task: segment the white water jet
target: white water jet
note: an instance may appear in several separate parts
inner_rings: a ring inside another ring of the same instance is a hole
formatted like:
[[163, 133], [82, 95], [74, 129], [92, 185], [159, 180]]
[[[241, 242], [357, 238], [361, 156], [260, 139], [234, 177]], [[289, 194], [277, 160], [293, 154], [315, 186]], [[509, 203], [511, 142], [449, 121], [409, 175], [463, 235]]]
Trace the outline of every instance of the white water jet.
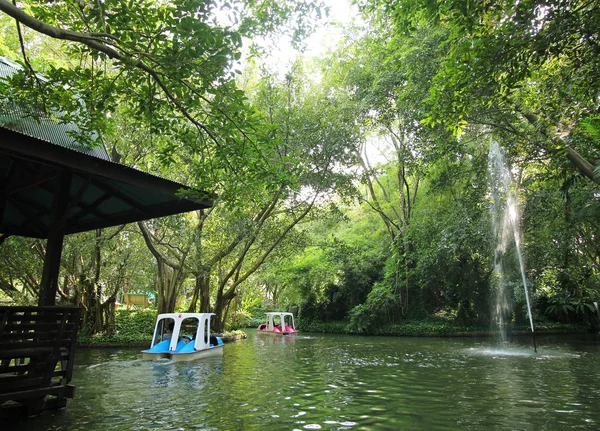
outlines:
[[519, 215], [516, 195], [508, 166], [505, 160], [504, 151], [496, 141], [490, 138], [490, 144], [488, 161], [489, 181], [490, 190], [493, 199], [491, 208], [493, 233], [497, 243], [494, 253], [494, 267], [498, 282], [496, 293], [495, 317], [500, 330], [502, 341], [506, 341], [506, 318], [510, 313], [510, 305], [507, 298], [505, 274], [503, 264], [503, 259], [511, 244], [514, 243], [519, 265], [527, 306], [528, 314], [535, 348], [535, 331], [525, 271], [525, 266], [520, 244], [519, 225]]

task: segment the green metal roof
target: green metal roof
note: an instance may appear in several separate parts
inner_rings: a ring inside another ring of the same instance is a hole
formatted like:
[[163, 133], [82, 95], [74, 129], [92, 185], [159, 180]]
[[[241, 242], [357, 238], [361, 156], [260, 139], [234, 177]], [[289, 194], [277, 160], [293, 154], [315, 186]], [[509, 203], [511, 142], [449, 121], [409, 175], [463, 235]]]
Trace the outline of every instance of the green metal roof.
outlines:
[[[106, 160], [110, 160], [107, 150], [99, 141], [97, 134], [92, 134], [91, 138], [98, 141], [98, 145], [93, 147], [78, 142], [76, 137], [82, 133], [79, 127], [72, 123], [63, 123], [53, 120], [43, 113], [37, 112], [32, 112], [24, 107], [7, 100], [0, 100], [0, 126], [31, 137], [35, 137], [53, 144], [67, 148]], [[20, 65], [0, 56], [0, 80], [12, 76], [15, 72], [22, 70]], [[52, 112], [56, 118], [63, 118], [62, 112]], [[37, 77], [44, 82], [44, 77]]]

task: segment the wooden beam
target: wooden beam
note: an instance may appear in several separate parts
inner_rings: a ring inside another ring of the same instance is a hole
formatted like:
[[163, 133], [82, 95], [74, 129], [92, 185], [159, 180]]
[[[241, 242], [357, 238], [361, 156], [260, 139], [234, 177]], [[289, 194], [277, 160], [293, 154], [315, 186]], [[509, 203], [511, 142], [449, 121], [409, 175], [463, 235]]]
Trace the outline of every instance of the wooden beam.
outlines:
[[29, 161], [24, 158], [4, 153], [0, 153], [4, 157], [8, 158], [13, 166], [12, 172], [8, 172], [4, 177], [6, 182], [6, 193], [7, 197], [38, 186], [41, 184], [54, 181], [57, 173], [55, 167], [50, 165], [45, 165], [39, 162], [35, 163]]
[[40, 237], [44, 237], [47, 229], [43, 222], [41, 220], [42, 217], [48, 214], [48, 209], [38, 206], [34, 206], [34, 203], [25, 201], [17, 197], [14, 196], [10, 198], [10, 203], [15, 210], [22, 215], [20, 226], [23, 227], [31, 226], [35, 231], [39, 233]]

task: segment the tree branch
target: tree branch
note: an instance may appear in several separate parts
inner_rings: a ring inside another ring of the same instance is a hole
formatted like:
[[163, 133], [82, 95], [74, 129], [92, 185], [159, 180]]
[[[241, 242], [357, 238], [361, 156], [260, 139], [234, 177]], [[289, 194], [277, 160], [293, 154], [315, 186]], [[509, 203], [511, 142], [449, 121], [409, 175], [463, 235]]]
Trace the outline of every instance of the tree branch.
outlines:
[[159, 251], [155, 245], [152, 240], [151, 235], [143, 222], [137, 222], [138, 226], [142, 234], [146, 244], [151, 253], [155, 256], [155, 257], [160, 265], [161, 261], [163, 263], [174, 269], [178, 269], [181, 265], [177, 265], [170, 261]]
[[[597, 178], [594, 174], [594, 166], [582, 156], [574, 149], [566, 144], [566, 157], [576, 168], [582, 174], [590, 179], [594, 182], [600, 185], [600, 178]], [[538, 121], [538, 117], [533, 114], [524, 113], [523, 116], [531, 125], [536, 126]], [[556, 144], [560, 138], [556, 137], [551, 140]], [[540, 131], [546, 138], [550, 138], [544, 131]]]
[[160, 77], [158, 72], [140, 60], [132, 57], [126, 50], [119, 46], [120, 41], [116, 38], [110, 35], [93, 33], [88, 34], [62, 29], [38, 20], [6, 0], [0, 0], [0, 10], [24, 25], [38, 32], [59, 40], [66, 40], [83, 44], [96, 51], [106, 54], [107, 56], [124, 64], [141, 70], [150, 75], [163, 91], [167, 98], [177, 109], [182, 115], [198, 128], [208, 135], [210, 139], [218, 145], [220, 145], [217, 139], [204, 124], [196, 120], [174, 96], [169, 90]]
[[224, 295], [226, 297], [232, 296], [237, 286], [238, 286], [247, 279], [255, 272], [257, 271], [271, 253], [281, 242], [287, 235], [301, 220], [305, 218], [312, 208], [320, 193], [315, 193], [313, 198], [304, 211], [290, 222], [271, 245], [270, 245], [253, 265], [241, 276], [236, 280]]

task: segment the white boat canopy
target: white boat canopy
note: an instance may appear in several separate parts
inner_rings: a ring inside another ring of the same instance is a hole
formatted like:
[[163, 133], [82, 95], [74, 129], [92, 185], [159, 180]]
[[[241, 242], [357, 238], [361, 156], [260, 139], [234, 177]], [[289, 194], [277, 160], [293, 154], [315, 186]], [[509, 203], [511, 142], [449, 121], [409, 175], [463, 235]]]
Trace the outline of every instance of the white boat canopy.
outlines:
[[266, 331], [272, 331], [275, 326], [280, 325], [282, 329], [286, 326], [292, 327], [290, 328], [295, 329], [293, 313], [289, 312], [266, 312], [266, 326], [267, 324]]
[[194, 350], [202, 350], [210, 347], [210, 320], [214, 313], [164, 313], [158, 315], [155, 327], [152, 346], [163, 340], [170, 338], [169, 351], [174, 352], [181, 337], [185, 337], [183, 331], [187, 326], [191, 326], [195, 333], [188, 337], [194, 341]]

